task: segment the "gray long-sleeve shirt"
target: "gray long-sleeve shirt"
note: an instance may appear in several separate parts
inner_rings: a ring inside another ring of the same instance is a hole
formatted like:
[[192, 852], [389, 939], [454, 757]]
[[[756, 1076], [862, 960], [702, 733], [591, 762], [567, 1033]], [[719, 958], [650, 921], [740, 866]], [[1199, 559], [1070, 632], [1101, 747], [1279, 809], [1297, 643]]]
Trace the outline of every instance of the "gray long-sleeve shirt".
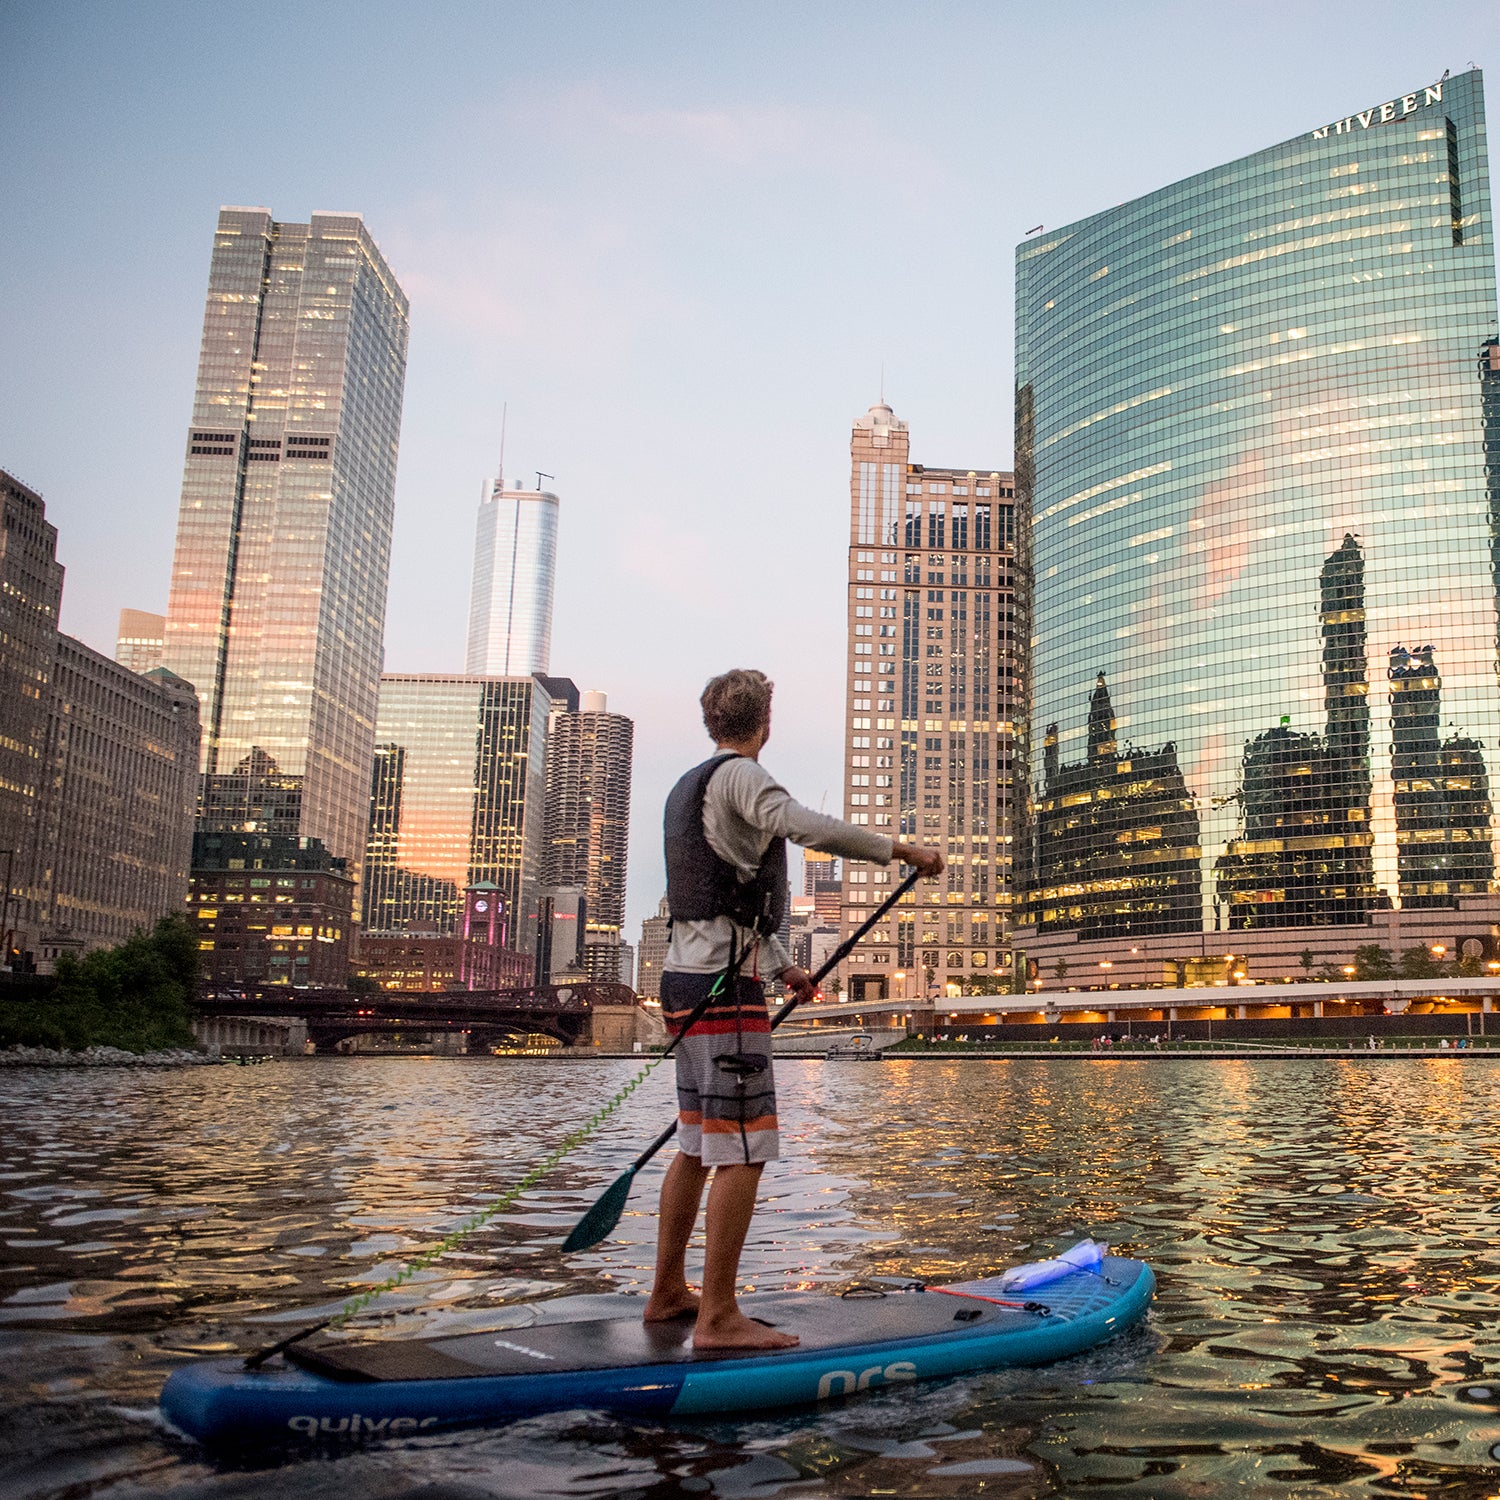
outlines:
[[[747, 881], [753, 878], [771, 840], [778, 836], [802, 846], [837, 855], [888, 864], [894, 855], [892, 838], [817, 812], [798, 803], [757, 761], [742, 757], [721, 766], [712, 776], [704, 802], [704, 832], [711, 849]], [[776, 935], [765, 938], [723, 916], [707, 921], [674, 921], [664, 969], [669, 972], [718, 973], [730, 962], [731, 938], [740, 953], [759, 942], [761, 950], [745, 961], [740, 972], [747, 977], [773, 978], [792, 965], [790, 957]]]

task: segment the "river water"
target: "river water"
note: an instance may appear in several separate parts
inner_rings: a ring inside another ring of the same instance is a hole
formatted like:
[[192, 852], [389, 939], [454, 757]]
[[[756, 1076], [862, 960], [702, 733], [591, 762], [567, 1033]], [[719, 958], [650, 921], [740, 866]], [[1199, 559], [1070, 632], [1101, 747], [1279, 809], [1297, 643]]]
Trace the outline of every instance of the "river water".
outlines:
[[[784, 1159], [771, 1168], [742, 1269], [755, 1289], [833, 1287], [878, 1274], [953, 1280], [980, 1276], [1090, 1233], [1154, 1264], [1161, 1288], [1150, 1323], [1082, 1358], [1044, 1370], [995, 1373], [880, 1393], [831, 1407], [737, 1420], [650, 1423], [581, 1412], [353, 1451], [216, 1460], [161, 1428], [153, 1403], [166, 1374], [186, 1359], [268, 1343], [400, 1263], [546, 1154], [561, 1135], [637, 1070], [629, 1061], [332, 1058], [181, 1071], [9, 1071], [0, 1076], [0, 1402], [0, 1494], [9, 1497], [386, 1497], [683, 1496], [1382, 1496], [1494, 1497], [1500, 1490], [1500, 1063], [1486, 1059], [1222, 1061], [889, 1061], [878, 1066], [778, 1060]], [[669, 1080], [652, 1075], [600, 1135], [501, 1220], [443, 1261], [378, 1326], [393, 1330], [516, 1326], [540, 1298], [643, 1291], [649, 1278], [656, 1176], [645, 1173], [615, 1239], [566, 1262], [555, 1249], [566, 1228], [672, 1112]]]

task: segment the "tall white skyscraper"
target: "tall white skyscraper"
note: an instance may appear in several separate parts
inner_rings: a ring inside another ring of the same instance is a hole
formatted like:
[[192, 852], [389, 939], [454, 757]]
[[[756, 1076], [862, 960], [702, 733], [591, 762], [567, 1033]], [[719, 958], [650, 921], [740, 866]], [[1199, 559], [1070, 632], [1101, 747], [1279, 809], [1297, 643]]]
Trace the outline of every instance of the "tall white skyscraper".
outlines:
[[543, 490], [506, 489], [498, 476], [479, 508], [469, 623], [466, 670], [469, 674], [518, 676], [549, 671], [559, 507], [558, 495]]

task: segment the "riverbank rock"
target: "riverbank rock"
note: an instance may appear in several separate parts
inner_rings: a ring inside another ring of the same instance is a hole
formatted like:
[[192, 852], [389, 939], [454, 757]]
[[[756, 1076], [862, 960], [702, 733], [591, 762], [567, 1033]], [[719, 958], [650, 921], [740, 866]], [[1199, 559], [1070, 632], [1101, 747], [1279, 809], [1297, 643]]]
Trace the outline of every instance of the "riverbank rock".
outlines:
[[171, 1049], [141, 1054], [107, 1046], [96, 1046], [78, 1051], [69, 1051], [40, 1047], [16, 1046], [0, 1052], [0, 1067], [141, 1067], [152, 1068], [193, 1066], [217, 1063], [220, 1058], [192, 1049]]

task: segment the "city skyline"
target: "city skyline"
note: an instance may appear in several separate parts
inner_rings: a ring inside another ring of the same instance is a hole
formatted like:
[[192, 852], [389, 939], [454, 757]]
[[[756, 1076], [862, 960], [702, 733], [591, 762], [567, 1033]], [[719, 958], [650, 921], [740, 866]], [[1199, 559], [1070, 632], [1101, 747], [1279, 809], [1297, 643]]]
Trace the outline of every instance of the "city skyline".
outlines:
[[[819, 557], [839, 554], [844, 455], [835, 434], [880, 386], [938, 454], [983, 454], [1009, 467], [1009, 246], [1039, 222], [1058, 223], [1387, 98], [1393, 89], [1488, 56], [1497, 28], [1489, 6], [1373, 6], [1350, 28], [1335, 15], [1295, 13], [1298, 48], [1236, 14], [1186, 29], [1169, 7], [1077, 23], [1072, 11], [1003, 18], [971, 7], [903, 26], [902, 54], [879, 53], [860, 83], [834, 64], [848, 44], [842, 15], [804, 17], [786, 34], [666, 11], [568, 34], [520, 10], [445, 13], [403, 52], [410, 94], [441, 99], [392, 130], [373, 109], [385, 48], [365, 9], [337, 60], [289, 55], [263, 30], [244, 38], [246, 69], [206, 89], [189, 40], [149, 7], [124, 21], [11, 15], [18, 63], [10, 160], [19, 230], [4, 250], [14, 296], [0, 312], [9, 341], [34, 356], [4, 374], [7, 462], [47, 495], [72, 576], [63, 626], [109, 651], [118, 608], [163, 609], [182, 414], [191, 386], [207, 232], [218, 202], [269, 202], [299, 214], [329, 201], [361, 209], [418, 308], [398, 495], [386, 666], [415, 672], [461, 665], [474, 476], [492, 467], [499, 408], [510, 401], [510, 468], [554, 471], [569, 503], [568, 560], [559, 582], [554, 659], [584, 683], [601, 682], [638, 722], [630, 926], [651, 911], [660, 887], [657, 803], [700, 741], [695, 699], [705, 677], [745, 654], [745, 638], [681, 598], [669, 552], [709, 579], [737, 526], [755, 517]], [[840, 785], [838, 705], [824, 690], [841, 611], [814, 590], [761, 617], [748, 649], [778, 682], [777, 733], [767, 763], [813, 801]], [[257, 79], [285, 70], [340, 102], [316, 156], [261, 106]], [[1050, 112], [1044, 139], [1022, 95], [992, 88], [996, 58], [1016, 77], [1045, 78], [1062, 59], [1103, 79], [1089, 97]], [[70, 304], [88, 275], [85, 246], [107, 240], [138, 295], [77, 319]], [[773, 430], [791, 484], [768, 486], [747, 469], [719, 466], [750, 414]], [[892, 207], [872, 238], [850, 162], [875, 160]], [[504, 52], [534, 63], [498, 97], [478, 57]], [[111, 228], [144, 194], [157, 208], [150, 236], [120, 237]], [[964, 231], [934, 234], [933, 215], [963, 202]], [[75, 388], [90, 414], [81, 441], [73, 405]], [[629, 639], [597, 626], [630, 613]], [[933, 340], [932, 330], [960, 326], [978, 337]]]

